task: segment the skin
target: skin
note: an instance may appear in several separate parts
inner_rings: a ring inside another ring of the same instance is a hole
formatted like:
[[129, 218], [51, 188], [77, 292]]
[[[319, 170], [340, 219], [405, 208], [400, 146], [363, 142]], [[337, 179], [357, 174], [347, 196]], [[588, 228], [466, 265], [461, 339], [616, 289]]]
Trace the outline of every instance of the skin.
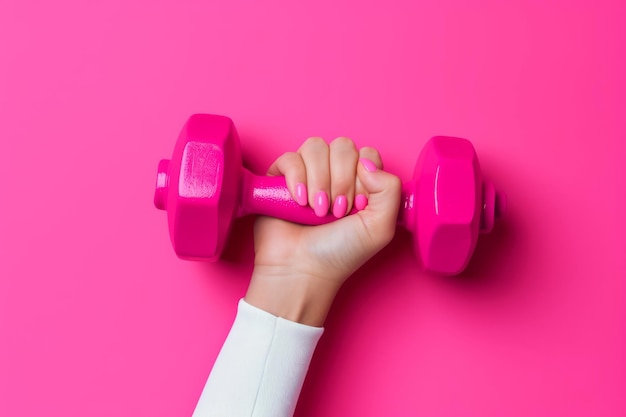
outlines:
[[[390, 242], [395, 233], [400, 199], [401, 183], [397, 177], [384, 171], [381, 157], [375, 149], [366, 147], [359, 150], [349, 138], [339, 138], [328, 144], [320, 138], [308, 138], [297, 152], [288, 152], [279, 157], [268, 170], [268, 175], [284, 175], [290, 192], [296, 202], [298, 183], [306, 186], [308, 204], [313, 208], [320, 192], [325, 192], [329, 199], [329, 207], [317, 207], [318, 211], [332, 212], [336, 201], [343, 195], [347, 201], [346, 213], [338, 213], [340, 220], [316, 227], [298, 225], [274, 218], [260, 217], [255, 222], [255, 264], [250, 285], [245, 297], [246, 302], [280, 317], [315, 327], [322, 327], [336, 294], [349, 276]], [[354, 215], [346, 216], [353, 206], [355, 195], [364, 194], [368, 199], [368, 207]]]

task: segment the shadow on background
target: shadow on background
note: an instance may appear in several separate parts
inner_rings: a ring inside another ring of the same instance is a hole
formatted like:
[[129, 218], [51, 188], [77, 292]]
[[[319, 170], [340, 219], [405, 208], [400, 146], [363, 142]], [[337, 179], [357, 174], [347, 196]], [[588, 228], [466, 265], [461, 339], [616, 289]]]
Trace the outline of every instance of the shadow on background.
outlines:
[[511, 255], [512, 244], [515, 234], [514, 224], [509, 217], [498, 220], [494, 229], [491, 233], [480, 235], [474, 252], [465, 270], [460, 274], [451, 278], [456, 282], [479, 285], [487, 285], [496, 281], [500, 280], [507, 269]]
[[234, 220], [224, 250], [219, 262], [236, 263], [252, 263], [254, 259], [254, 238], [253, 233], [255, 216], [251, 215]]

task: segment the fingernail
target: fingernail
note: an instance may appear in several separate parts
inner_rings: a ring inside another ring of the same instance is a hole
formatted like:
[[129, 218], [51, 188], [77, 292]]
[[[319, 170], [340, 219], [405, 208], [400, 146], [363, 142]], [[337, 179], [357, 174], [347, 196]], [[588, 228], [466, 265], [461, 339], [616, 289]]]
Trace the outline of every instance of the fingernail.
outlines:
[[298, 183], [296, 189], [296, 199], [297, 203], [301, 206], [306, 206], [308, 202], [306, 186], [302, 183]]
[[377, 170], [377, 168], [375, 164], [370, 160], [365, 158], [360, 158], [360, 161], [368, 172], [373, 172]]
[[317, 216], [321, 217], [325, 216], [328, 212], [329, 208], [329, 202], [327, 192], [321, 191], [316, 194], [314, 204], [314, 211]]
[[358, 194], [355, 199], [355, 208], [360, 211], [361, 210], [365, 209], [367, 207], [368, 201], [367, 197], [363, 194]]
[[333, 215], [338, 218], [339, 218], [343, 217], [346, 213], [347, 209], [347, 199], [345, 195], [339, 195], [335, 200], [333, 207]]

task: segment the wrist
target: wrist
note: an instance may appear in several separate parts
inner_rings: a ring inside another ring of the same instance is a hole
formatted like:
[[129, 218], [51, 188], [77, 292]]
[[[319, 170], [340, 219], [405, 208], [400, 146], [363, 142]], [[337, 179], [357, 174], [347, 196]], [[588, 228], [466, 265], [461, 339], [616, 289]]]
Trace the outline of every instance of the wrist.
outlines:
[[305, 274], [273, 268], [256, 266], [247, 292], [245, 296], [245, 301], [254, 306], [284, 319], [316, 327], [322, 327], [339, 288], [336, 283]]

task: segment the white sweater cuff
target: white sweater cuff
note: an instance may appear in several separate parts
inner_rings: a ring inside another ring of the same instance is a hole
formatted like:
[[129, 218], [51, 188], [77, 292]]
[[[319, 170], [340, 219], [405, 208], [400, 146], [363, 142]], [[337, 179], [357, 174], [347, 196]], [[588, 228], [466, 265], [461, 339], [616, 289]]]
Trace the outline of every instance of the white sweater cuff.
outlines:
[[315, 348], [323, 332], [323, 328], [313, 327], [283, 319], [251, 305], [240, 299], [236, 319], [215, 363], [194, 412], [193, 417], [223, 416], [271, 417], [292, 417], [301, 389]]

